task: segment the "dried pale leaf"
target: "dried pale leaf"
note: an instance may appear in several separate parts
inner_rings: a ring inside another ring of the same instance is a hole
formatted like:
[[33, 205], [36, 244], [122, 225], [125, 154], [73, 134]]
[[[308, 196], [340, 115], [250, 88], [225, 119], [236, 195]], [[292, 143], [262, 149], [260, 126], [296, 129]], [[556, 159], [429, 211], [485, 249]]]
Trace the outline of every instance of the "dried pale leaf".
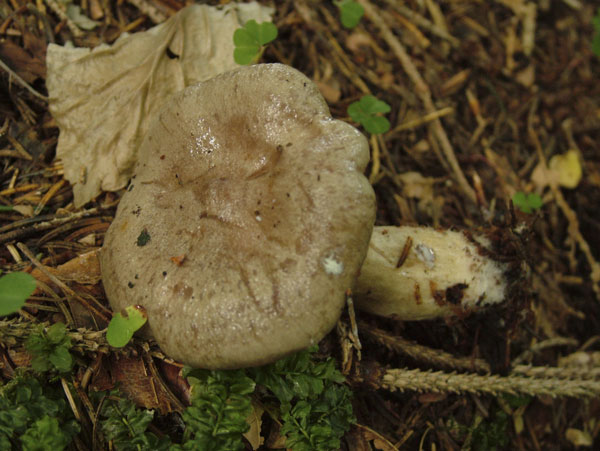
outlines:
[[250, 425], [250, 429], [243, 435], [250, 444], [253, 450], [256, 450], [264, 444], [265, 438], [261, 435], [262, 419], [261, 419], [264, 409], [258, 404], [254, 402], [252, 404], [252, 411], [250, 415], [245, 421]]
[[124, 34], [112, 46], [102, 45], [92, 50], [85, 48], [72, 48], [49, 44], [47, 53], [49, 106], [60, 130], [56, 156], [64, 163], [65, 178], [73, 185], [75, 206], [81, 206], [98, 195], [103, 190], [112, 191], [124, 187], [131, 175], [140, 141], [147, 131], [151, 119], [169, 97], [187, 86], [207, 79], [238, 66], [233, 59], [233, 32], [246, 20], [252, 18], [258, 22], [269, 21], [273, 10], [254, 3], [236, 5], [232, 3], [218, 9], [204, 5], [194, 5], [184, 9], [165, 22], [147, 31], [130, 35]]
[[84, 30], [92, 30], [100, 24], [100, 22], [91, 19], [82, 13], [80, 5], [68, 4], [66, 13], [69, 18], [80, 28]]
[[533, 64], [530, 64], [524, 69], [518, 72], [515, 76], [515, 80], [522, 85], [529, 88], [535, 83], [535, 68]]
[[355, 53], [360, 52], [372, 45], [372, 39], [370, 35], [366, 33], [359, 31], [354, 31], [347, 37], [345, 42], [348, 49]]
[[16, 211], [22, 215], [28, 217], [32, 217], [34, 213], [34, 207], [30, 205], [17, 205], [13, 206], [13, 211]]
[[78, 240], [79, 243], [82, 244], [90, 246], [94, 246], [96, 242], [96, 235], [92, 233], [92, 234], [87, 235], [84, 237]]
[[321, 93], [326, 100], [330, 103], [334, 103], [338, 101], [341, 97], [341, 92], [339, 84], [335, 79], [331, 79], [326, 82], [324, 81], [317, 81], [315, 82]]
[[403, 196], [428, 201], [433, 201], [433, 189], [434, 179], [431, 177], [425, 177], [417, 172], [406, 172], [397, 176], [402, 185], [402, 192]]
[[[75, 282], [84, 285], [92, 285], [97, 283], [101, 279], [99, 261], [97, 255], [99, 249], [94, 249], [78, 256], [55, 268], [46, 266], [45, 269], [65, 282]], [[36, 268], [32, 271], [32, 275], [38, 280], [46, 284], [52, 284], [52, 281], [42, 272]]]
[[556, 172], [558, 176], [558, 182], [561, 186], [572, 189], [578, 186], [582, 176], [582, 169], [577, 151], [570, 149], [565, 154], [555, 155], [550, 159], [548, 166], [549, 165], [550, 170]]
[[519, 435], [523, 432], [525, 427], [524, 422], [524, 418], [523, 416], [527, 406], [522, 406], [514, 410], [512, 417], [513, 417], [513, 426], [516, 434]]
[[537, 191], [541, 190], [547, 186], [558, 183], [558, 174], [554, 171], [550, 170], [541, 163], [538, 163], [532, 172], [531, 177], [531, 181], [535, 186]]
[[383, 451], [397, 451], [397, 448], [387, 439], [377, 432], [363, 425], [361, 429], [365, 439], [372, 442], [372, 445], [375, 449]]
[[566, 439], [570, 441], [574, 445], [577, 447], [582, 446], [589, 447], [593, 445], [593, 438], [589, 432], [576, 429], [572, 428], [568, 428], [565, 434]]

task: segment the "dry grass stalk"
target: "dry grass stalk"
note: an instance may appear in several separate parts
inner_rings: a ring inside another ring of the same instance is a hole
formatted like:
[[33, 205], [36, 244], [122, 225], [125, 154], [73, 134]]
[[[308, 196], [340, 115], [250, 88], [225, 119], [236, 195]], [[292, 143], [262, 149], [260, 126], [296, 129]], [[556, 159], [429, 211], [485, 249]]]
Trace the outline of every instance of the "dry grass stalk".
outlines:
[[445, 392], [460, 394], [464, 393], [500, 395], [504, 394], [538, 396], [567, 397], [583, 398], [600, 396], [600, 381], [580, 378], [567, 379], [552, 377], [538, 378], [515, 375], [504, 376], [492, 375], [464, 374], [426, 371], [414, 369], [389, 369], [384, 373], [380, 383], [382, 388], [392, 391]]
[[600, 379], [600, 367], [585, 368], [579, 367], [556, 367], [542, 366], [520, 365], [512, 369], [511, 375], [517, 375], [534, 378], [546, 378], [567, 379], [571, 380], [575, 379], [590, 380], [595, 380]]
[[405, 354], [417, 361], [426, 362], [434, 366], [458, 370], [463, 370], [474, 371], [484, 373], [489, 373], [491, 369], [489, 364], [481, 359], [466, 357], [457, 357], [443, 351], [427, 347], [403, 338], [391, 335], [380, 329], [369, 326], [365, 323], [360, 323], [360, 333], [391, 350]]

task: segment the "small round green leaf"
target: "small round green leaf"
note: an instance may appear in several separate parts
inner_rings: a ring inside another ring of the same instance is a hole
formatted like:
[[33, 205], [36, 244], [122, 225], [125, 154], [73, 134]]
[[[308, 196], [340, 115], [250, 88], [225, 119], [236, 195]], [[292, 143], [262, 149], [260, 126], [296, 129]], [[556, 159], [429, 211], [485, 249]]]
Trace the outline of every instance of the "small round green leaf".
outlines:
[[387, 132], [390, 128], [390, 124], [386, 117], [376, 115], [379, 113], [386, 113], [391, 110], [390, 106], [386, 103], [370, 95], [365, 95], [360, 100], [350, 104], [347, 111], [352, 120], [359, 123], [371, 134], [379, 134]]
[[391, 107], [385, 102], [378, 99], [374, 96], [370, 95], [365, 95], [359, 100], [359, 104], [362, 110], [367, 113], [371, 114], [380, 113], [387, 113], [391, 111]]
[[23, 307], [27, 298], [32, 295], [36, 287], [36, 281], [34, 277], [27, 273], [21, 272], [14, 272], [0, 277], [0, 315], [8, 315], [17, 311]]
[[369, 116], [363, 123], [365, 130], [372, 134], [381, 134], [387, 132], [390, 128], [390, 124], [387, 118], [380, 116]]
[[364, 14], [364, 8], [360, 4], [355, 1], [351, 0], [344, 0], [336, 3], [336, 5], [340, 11], [340, 20], [342, 24], [345, 28], [352, 29], [356, 27]]
[[244, 47], [236, 47], [234, 50], [234, 61], [238, 64], [243, 65], [247, 65], [252, 63], [255, 58], [256, 58], [260, 51], [260, 46], [248, 46]]
[[67, 372], [71, 370], [73, 363], [73, 359], [68, 349], [62, 346], [61, 346], [54, 349], [49, 356], [49, 360], [59, 372]]
[[241, 65], [246, 65], [251, 63], [256, 60], [260, 56], [263, 46], [276, 38], [278, 33], [277, 28], [272, 22], [264, 22], [259, 24], [254, 20], [249, 20], [243, 27], [235, 30], [233, 37], [235, 47], [234, 52], [234, 58], [235, 62]]
[[259, 46], [254, 36], [245, 28], [239, 28], [234, 31], [233, 39], [235, 46], [239, 48], [243, 47], [254, 46]]
[[512, 200], [514, 205], [520, 210], [524, 213], [528, 214], [542, 207], [543, 203], [542, 199], [538, 194], [534, 193], [529, 193], [527, 194], [521, 191], [514, 193]]
[[[50, 343], [55, 344], [60, 344], [67, 336], [67, 329], [65, 323], [59, 322], [52, 325], [48, 328], [46, 333], [48, 339]], [[70, 339], [69, 344], [70, 346]]]
[[114, 314], [108, 326], [106, 337], [109, 344], [114, 347], [123, 347], [130, 341], [134, 333], [142, 327], [147, 322], [147, 316], [144, 308], [140, 306], [127, 306], [122, 313], [120, 312]]
[[277, 27], [273, 23], [269, 22], [264, 22], [259, 25], [258, 33], [257, 38], [258, 36], [258, 41], [261, 46], [267, 44], [271, 42], [277, 38], [278, 32]]

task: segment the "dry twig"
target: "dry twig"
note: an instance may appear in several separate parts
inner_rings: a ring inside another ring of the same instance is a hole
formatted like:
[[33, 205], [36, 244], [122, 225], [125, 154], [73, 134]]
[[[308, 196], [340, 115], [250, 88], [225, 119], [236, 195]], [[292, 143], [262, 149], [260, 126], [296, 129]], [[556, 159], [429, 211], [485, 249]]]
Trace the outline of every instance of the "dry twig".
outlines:
[[[358, 0], [365, 10], [365, 14], [379, 29], [383, 38], [387, 43], [400, 62], [403, 68], [415, 86], [415, 90], [423, 103], [427, 114], [433, 114], [437, 109], [433, 102], [430, 90], [418, 71], [404, 47], [394, 35], [377, 10], [368, 0]], [[435, 118], [431, 123], [435, 135], [441, 146], [445, 156], [453, 171], [456, 180], [465, 194], [473, 203], [477, 203], [477, 196], [465, 177], [459, 164], [449, 139], [439, 119]]]

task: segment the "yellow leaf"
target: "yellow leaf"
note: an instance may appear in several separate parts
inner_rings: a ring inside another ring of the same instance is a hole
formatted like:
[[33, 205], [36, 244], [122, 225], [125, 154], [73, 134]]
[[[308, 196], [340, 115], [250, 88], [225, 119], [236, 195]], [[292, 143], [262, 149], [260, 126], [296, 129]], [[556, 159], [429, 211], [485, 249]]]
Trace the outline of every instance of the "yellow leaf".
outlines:
[[593, 446], [593, 439], [589, 432], [584, 431], [572, 428], [568, 428], [566, 432], [566, 439], [576, 446]]
[[550, 170], [556, 172], [558, 175], [558, 183], [562, 186], [568, 188], [575, 188], [580, 182], [582, 175], [582, 170], [580, 161], [577, 152], [572, 149], [561, 155], [556, 155], [551, 158], [549, 162], [549, 166]]
[[252, 412], [246, 420], [246, 422], [250, 425], [250, 429], [244, 434], [243, 434], [250, 444], [253, 450], [257, 450], [264, 442], [264, 438], [261, 434], [262, 419], [261, 418], [264, 410], [259, 404], [252, 402]]

